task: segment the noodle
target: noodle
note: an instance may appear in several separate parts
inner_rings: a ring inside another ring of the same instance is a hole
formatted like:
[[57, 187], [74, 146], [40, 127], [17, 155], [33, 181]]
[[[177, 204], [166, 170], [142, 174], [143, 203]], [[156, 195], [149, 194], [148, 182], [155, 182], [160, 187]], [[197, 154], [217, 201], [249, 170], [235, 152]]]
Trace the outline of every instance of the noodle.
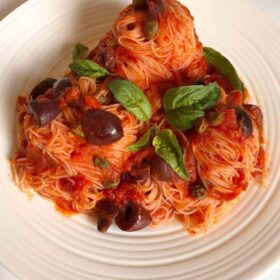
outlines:
[[[159, 27], [157, 36], [147, 41], [143, 28], [149, 16], [145, 10], [135, 10], [131, 4], [122, 12], [110, 31], [105, 35], [95, 49], [90, 53], [89, 58], [106, 67], [112, 72], [134, 83], [144, 90], [151, 104], [153, 115], [149, 121], [141, 122], [114, 99], [107, 86], [114, 77], [95, 79], [70, 73], [66, 75], [71, 81], [71, 87], [67, 88], [63, 96], [58, 98], [61, 111], [59, 115], [47, 125], [38, 126], [28, 107], [32, 101], [30, 96], [19, 97], [17, 107], [19, 126], [19, 149], [11, 164], [14, 181], [22, 191], [33, 190], [45, 198], [54, 202], [59, 209], [65, 213], [89, 213], [98, 212], [98, 203], [106, 198], [123, 202], [135, 198], [150, 215], [152, 227], [162, 224], [175, 217], [191, 235], [205, 232], [224, 217], [240, 199], [240, 194], [247, 189], [249, 183], [258, 177], [263, 178], [265, 171], [265, 153], [262, 147], [262, 129], [252, 117], [252, 134], [248, 137], [244, 137], [236, 119], [232, 118], [233, 105], [228, 102], [232, 88], [227, 78], [209, 68], [203, 56], [202, 44], [198, 41], [192, 17], [188, 9], [175, 0], [165, 0], [166, 8], [158, 17]], [[127, 147], [135, 143], [146, 130], [154, 124], [159, 129], [169, 128], [162, 109], [162, 98], [167, 89], [180, 85], [190, 85], [202, 79], [207, 83], [215, 81], [220, 85], [220, 98], [213, 111], [218, 110], [223, 117], [220, 123], [213, 125], [209, 122], [204, 131], [174, 132], [184, 152], [184, 163], [190, 177], [186, 182], [180, 178], [172, 181], [164, 181], [153, 175], [143, 179], [122, 183], [123, 177], [133, 172], [135, 166], [139, 169], [147, 157], [155, 158], [155, 152], [150, 146], [139, 152], [128, 151]], [[82, 117], [85, 111], [98, 109], [112, 114], [120, 120], [124, 135], [116, 142], [104, 145], [91, 145], [79, 131]], [[207, 193], [204, 197], [194, 197], [191, 188], [196, 184], [203, 184]], [[52, 89], [35, 99], [41, 102], [51, 100]], [[79, 93], [79, 99], [67, 101], [67, 91]], [[100, 161], [105, 160], [106, 169], [95, 163], [96, 158]], [[117, 187], [111, 185], [117, 182]]]
[[173, 0], [166, 0], [166, 11], [159, 18], [159, 32], [157, 37], [151, 40], [147, 41], [143, 33], [143, 26], [148, 16], [142, 11], [136, 11], [130, 6], [122, 12], [120, 16], [114, 25], [112, 31], [106, 35], [99, 45], [91, 55], [98, 63], [98, 58], [101, 54], [104, 48], [104, 41], [108, 42], [112, 45], [118, 45], [115, 51], [116, 65], [115, 71], [120, 75], [125, 77], [129, 80], [141, 87], [148, 88], [150, 84], [173, 79], [174, 73], [182, 72], [182, 76], [189, 78], [191, 82], [202, 76], [205, 66], [202, 51], [202, 46], [196, 36], [193, 22], [193, 18], [190, 14], [189, 10], [178, 2]]

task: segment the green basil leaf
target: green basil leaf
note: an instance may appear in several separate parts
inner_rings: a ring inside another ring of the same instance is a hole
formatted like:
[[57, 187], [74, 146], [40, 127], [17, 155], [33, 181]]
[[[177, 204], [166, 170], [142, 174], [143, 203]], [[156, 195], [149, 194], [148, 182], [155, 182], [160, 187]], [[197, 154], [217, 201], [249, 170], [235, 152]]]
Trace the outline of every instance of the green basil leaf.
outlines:
[[207, 63], [216, 67], [218, 71], [226, 77], [230, 82], [233, 88], [237, 90], [242, 90], [240, 91], [244, 92], [244, 86], [237, 73], [234, 67], [229, 60], [220, 53], [212, 48], [206, 47], [203, 48], [203, 49], [205, 60], [206, 58]]
[[185, 86], [174, 88], [169, 89], [164, 95], [163, 102], [165, 113], [166, 118], [169, 124], [173, 127], [182, 130], [186, 130], [191, 128], [194, 124], [195, 120], [205, 115], [204, 111], [213, 108], [216, 104], [220, 97], [220, 88], [216, 83], [212, 83], [206, 86], [200, 85], [189, 86]]
[[151, 126], [153, 127], [150, 127], [136, 143], [127, 147], [128, 152], [129, 151], [133, 151], [133, 152], [141, 150], [146, 147], [150, 145], [152, 135], [152, 132], [156, 130], [156, 126]]
[[135, 115], [135, 117], [141, 121], [146, 121], [151, 118], [152, 113], [152, 109], [149, 101], [141, 89], [131, 82], [127, 80], [116, 79], [109, 82], [108, 86], [117, 101], [123, 105], [127, 110]]
[[81, 44], [76, 44], [73, 50], [72, 57], [72, 59], [73, 61], [86, 58], [86, 56], [88, 52], [89, 48]]
[[176, 137], [172, 131], [168, 129], [166, 129], [158, 132], [157, 134], [154, 138], [152, 143], [154, 147], [157, 154], [176, 172], [182, 179], [187, 180], [189, 179], [189, 175], [185, 167], [182, 151], [180, 147]]
[[196, 120], [197, 119], [204, 116], [205, 115], [204, 111], [198, 110], [193, 110], [185, 109], [187, 110], [181, 109], [183, 110], [174, 111], [170, 111], [166, 112], [166, 118], [169, 124], [173, 127], [180, 130], [184, 131], [192, 128]]
[[106, 169], [110, 167], [110, 164], [108, 160], [104, 158], [96, 156], [93, 159], [93, 161], [94, 165], [101, 168], [102, 169]]
[[90, 60], [74, 60], [69, 66], [71, 70], [80, 76], [82, 76], [92, 78], [97, 78], [104, 77], [110, 75], [110, 73], [104, 68]]

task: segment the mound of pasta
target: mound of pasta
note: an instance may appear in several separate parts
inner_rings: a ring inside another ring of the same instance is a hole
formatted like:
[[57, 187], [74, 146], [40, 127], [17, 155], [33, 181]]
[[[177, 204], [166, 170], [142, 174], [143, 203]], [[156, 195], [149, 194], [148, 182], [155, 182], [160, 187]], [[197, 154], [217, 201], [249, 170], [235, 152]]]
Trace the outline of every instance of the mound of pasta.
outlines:
[[97, 229], [105, 233], [114, 222], [122, 231], [137, 231], [149, 226], [160, 225], [175, 217], [190, 234], [202, 233], [222, 219], [228, 211], [232, 209], [252, 181], [262, 182], [265, 171], [265, 152], [263, 148], [262, 125], [262, 112], [258, 106], [249, 104], [250, 95], [230, 61], [219, 52], [211, 48], [202, 46], [195, 31], [193, 19], [188, 9], [175, 0], [133, 0], [132, 4], [123, 10], [111, 29], [92, 51], [82, 44], [76, 44], [69, 69], [61, 79], [47, 78], [36, 85], [28, 96], [18, 96], [17, 109], [19, 128], [19, 148], [11, 164], [14, 180], [22, 191], [32, 190], [55, 203], [57, 209], [67, 214], [82, 213], [98, 216]]

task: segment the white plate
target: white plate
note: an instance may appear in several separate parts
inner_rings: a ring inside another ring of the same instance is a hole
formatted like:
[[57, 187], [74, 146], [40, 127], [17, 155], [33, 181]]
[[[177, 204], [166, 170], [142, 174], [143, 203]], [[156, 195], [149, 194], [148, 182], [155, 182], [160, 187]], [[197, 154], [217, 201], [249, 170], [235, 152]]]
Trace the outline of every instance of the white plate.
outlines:
[[62, 74], [70, 60], [72, 46], [77, 42], [82, 42], [92, 46], [111, 26], [118, 13], [129, 2], [122, 0], [117, 1], [87, 0], [54, 0], [42, 1], [30, 0], [1, 22], [0, 31], [0, 78], [0, 130], [1, 134], [0, 163], [0, 260], [17, 275], [24, 279], [84, 280], [89, 279], [200, 279], [250, 279], [258, 275], [275, 262], [280, 256], [280, 214], [279, 163], [280, 157], [279, 138], [280, 102], [279, 61], [280, 31], [264, 17], [241, 0], [193, 0], [185, 1], [195, 17], [196, 28], [202, 42], [221, 51], [232, 60], [247, 85], [264, 110], [265, 122], [265, 135], [268, 140], [268, 152], [270, 160], [270, 168], [265, 187], [253, 185], [246, 194], [241, 202], [228, 216], [224, 221], [207, 235], [195, 238], [187, 236], [178, 224], [172, 223], [157, 229], [148, 229], [144, 231], [128, 234], [113, 228], [106, 235], [97, 233], [95, 223], [83, 215], [66, 218], [56, 212], [51, 203], [37, 196], [30, 200], [13, 185], [11, 179], [8, 161], [14, 151], [16, 135], [15, 126], [15, 102], [18, 95], [29, 91], [35, 83], [46, 77]]

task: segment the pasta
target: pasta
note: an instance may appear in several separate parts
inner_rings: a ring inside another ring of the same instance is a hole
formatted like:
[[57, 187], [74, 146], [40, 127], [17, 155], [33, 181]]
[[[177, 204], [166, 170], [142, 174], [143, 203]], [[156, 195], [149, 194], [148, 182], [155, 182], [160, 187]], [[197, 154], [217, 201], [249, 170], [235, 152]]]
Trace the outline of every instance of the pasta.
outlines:
[[[196, 34], [192, 17], [188, 9], [175, 0], [153, 0], [139, 3], [135, 1], [122, 11], [112, 28], [86, 58], [79, 57], [70, 64], [71, 71], [58, 81], [51, 79], [44, 80], [34, 88], [30, 95], [18, 97], [17, 110], [19, 125], [19, 149], [11, 163], [14, 180], [22, 191], [32, 190], [47, 199], [53, 201], [59, 210], [68, 214], [80, 213], [99, 215], [98, 230], [105, 232], [114, 220], [120, 229], [127, 231], [139, 230], [148, 225], [157, 226], [163, 224], [172, 218], [177, 218], [190, 234], [204, 233], [223, 218], [240, 199], [242, 194], [253, 180], [261, 182], [265, 173], [265, 152], [263, 147], [261, 110], [255, 105], [248, 104], [249, 95], [228, 60], [219, 53], [209, 50], [224, 63], [215, 65], [207, 59], [207, 54]], [[233, 72], [235, 82], [223, 70], [223, 66]]]

